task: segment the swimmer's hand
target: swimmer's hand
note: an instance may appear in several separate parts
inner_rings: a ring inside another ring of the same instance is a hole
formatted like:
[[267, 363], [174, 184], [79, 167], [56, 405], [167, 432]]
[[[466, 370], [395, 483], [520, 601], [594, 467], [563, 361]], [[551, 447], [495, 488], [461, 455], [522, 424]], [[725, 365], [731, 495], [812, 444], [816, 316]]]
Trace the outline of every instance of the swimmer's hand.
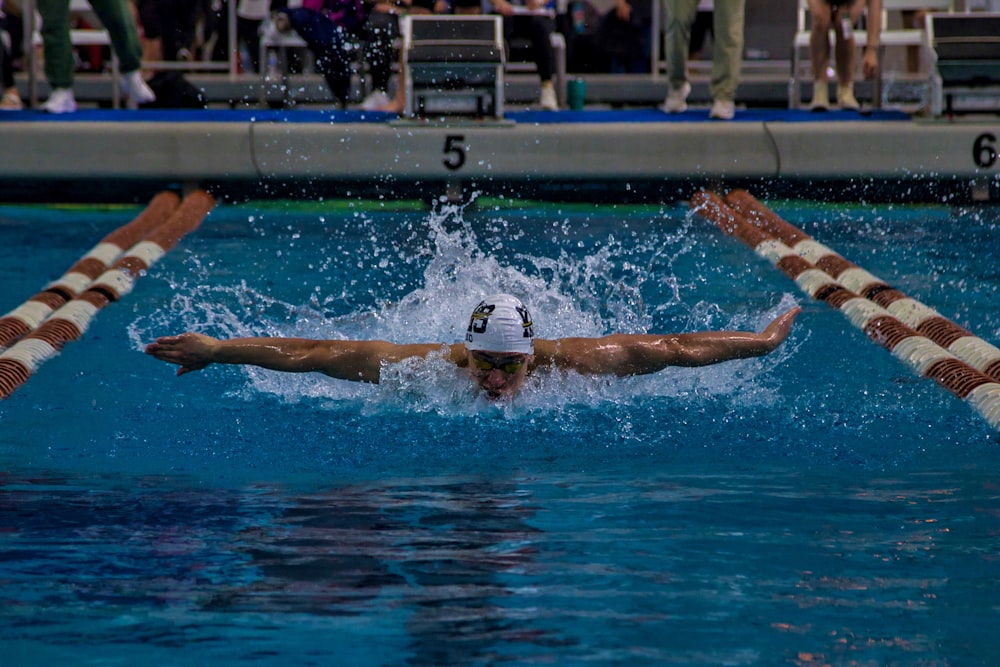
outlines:
[[802, 310], [800, 306], [795, 306], [777, 317], [766, 327], [760, 335], [766, 342], [769, 346], [771, 351], [777, 348], [787, 337], [795, 320]]
[[213, 363], [215, 351], [220, 341], [209, 336], [193, 333], [186, 333], [174, 336], [164, 336], [149, 344], [144, 352], [162, 361], [179, 365], [176, 375], [179, 376], [189, 372], [200, 370]]

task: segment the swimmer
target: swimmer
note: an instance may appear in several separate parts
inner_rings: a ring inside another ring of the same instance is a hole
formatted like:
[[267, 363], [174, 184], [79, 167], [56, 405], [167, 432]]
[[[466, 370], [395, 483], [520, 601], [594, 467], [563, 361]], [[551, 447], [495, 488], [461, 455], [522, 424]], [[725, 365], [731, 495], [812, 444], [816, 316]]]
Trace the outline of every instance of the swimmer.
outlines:
[[552, 340], [534, 338], [534, 324], [526, 306], [513, 295], [499, 294], [482, 299], [471, 314], [464, 341], [452, 344], [436, 343], [397, 344], [386, 341], [319, 340], [296, 338], [245, 338], [222, 340], [195, 333], [161, 337], [146, 347], [145, 352], [160, 360], [180, 366], [177, 375], [200, 370], [212, 364], [245, 364], [286, 372], [319, 372], [338, 379], [378, 383], [383, 366], [411, 358], [439, 354], [459, 367], [467, 369], [473, 382], [492, 400], [516, 395], [529, 373], [544, 367], [573, 370], [581, 374], [629, 376], [653, 373], [671, 366], [702, 366], [730, 360], [762, 356], [776, 349], [786, 338], [801, 308], [795, 306], [774, 319], [761, 333], [728, 331], [669, 334], [613, 334], [601, 337], [571, 337]]

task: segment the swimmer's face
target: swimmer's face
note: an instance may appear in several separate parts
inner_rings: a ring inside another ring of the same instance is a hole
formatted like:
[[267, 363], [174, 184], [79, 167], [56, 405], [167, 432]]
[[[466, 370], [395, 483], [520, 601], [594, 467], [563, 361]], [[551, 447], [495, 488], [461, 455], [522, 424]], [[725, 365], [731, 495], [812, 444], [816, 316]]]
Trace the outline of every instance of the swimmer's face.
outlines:
[[511, 396], [517, 392], [524, 383], [532, 356], [520, 353], [495, 353], [483, 351], [468, 351], [468, 367], [473, 378], [477, 384], [491, 400], [495, 400]]

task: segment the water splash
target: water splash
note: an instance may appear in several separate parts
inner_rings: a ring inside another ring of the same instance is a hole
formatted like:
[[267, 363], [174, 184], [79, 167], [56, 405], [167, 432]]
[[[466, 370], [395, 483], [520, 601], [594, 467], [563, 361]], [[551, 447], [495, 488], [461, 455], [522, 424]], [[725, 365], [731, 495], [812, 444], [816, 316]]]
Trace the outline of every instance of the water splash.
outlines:
[[[448, 344], [462, 340], [470, 309], [484, 295], [499, 291], [520, 295], [532, 309], [539, 337], [598, 336], [617, 331], [630, 333], [717, 328], [759, 329], [795, 302], [789, 294], [765, 313], [753, 309], [728, 314], [720, 304], [701, 300], [687, 304], [691, 284], [701, 278], [684, 274], [684, 268], [701, 249], [689, 215], [677, 220], [661, 213], [638, 229], [616, 220], [604, 237], [569, 223], [567, 218], [544, 222], [550, 256], [538, 253], [537, 230], [527, 230], [507, 214], [483, 219], [463, 205], [442, 203], [416, 223], [401, 224], [394, 234], [380, 230], [362, 213], [353, 232], [328, 230], [343, 237], [330, 244], [355, 264], [333, 263], [328, 256], [307, 262], [334, 292], [325, 296], [319, 284], [304, 303], [293, 303], [264, 291], [265, 276], [224, 284], [211, 277], [210, 259], [193, 253], [186, 259], [184, 280], [165, 275], [173, 293], [167, 306], [139, 316], [129, 325], [129, 338], [137, 349], [159, 334], [190, 330], [219, 337], [276, 336], [340, 339], [380, 339], [403, 343], [435, 341]], [[309, 399], [329, 409], [361, 410], [364, 415], [399, 412], [491, 416], [507, 419], [564, 412], [576, 406], [621, 405], [648, 399], [686, 400], [724, 397], [740, 404], [769, 404], [778, 399], [769, 371], [786, 362], [796, 349], [789, 344], [767, 358], [736, 361], [705, 369], [671, 369], [654, 375], [632, 378], [583, 377], [571, 372], [549, 371], [536, 373], [512, 403], [492, 404], [476, 394], [462, 372], [440, 357], [388, 366], [378, 386], [332, 380], [316, 374], [284, 374], [251, 367], [240, 369], [247, 382], [233, 392], [254, 401], [262, 392], [292, 403]], [[365, 303], [357, 302], [363, 275], [370, 270], [394, 277]], [[287, 243], [301, 252], [301, 234], [289, 228]], [[401, 269], [416, 270], [412, 279], [403, 277]], [[272, 248], [272, 257], [284, 255]], [[357, 280], [357, 288], [344, 287]]]

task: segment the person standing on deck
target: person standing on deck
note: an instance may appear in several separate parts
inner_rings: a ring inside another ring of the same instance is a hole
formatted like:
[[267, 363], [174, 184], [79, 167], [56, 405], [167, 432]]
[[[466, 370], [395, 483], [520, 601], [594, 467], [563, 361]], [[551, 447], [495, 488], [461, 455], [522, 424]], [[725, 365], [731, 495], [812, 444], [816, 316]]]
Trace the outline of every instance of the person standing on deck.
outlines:
[[[710, 88], [713, 103], [709, 114], [710, 118], [720, 120], [732, 120], [735, 114], [735, 98], [740, 76], [744, 44], [745, 0], [714, 0], [712, 17], [713, 53]], [[692, 27], [698, 14], [699, 0], [664, 0], [665, 50], [669, 90], [661, 109], [668, 113], [679, 113], [687, 110], [687, 98], [691, 90], [688, 78], [688, 63]]]
[[[42, 19], [41, 34], [43, 41], [44, 65], [45, 75], [52, 89], [48, 99], [42, 106], [43, 111], [55, 114], [76, 112], [77, 106], [73, 89], [75, 66], [70, 30], [70, 0], [37, 0], [37, 9]], [[142, 51], [136, 22], [125, 0], [90, 0], [91, 5], [108, 34], [122, 71], [121, 90], [130, 109], [154, 101], [155, 95], [143, 78], [140, 70]]]
[[860, 105], [855, 96], [853, 84], [856, 58], [856, 46], [853, 29], [867, 7], [867, 40], [863, 54], [861, 68], [864, 79], [873, 79], [878, 69], [878, 46], [881, 29], [881, 0], [809, 0], [811, 22], [810, 55], [814, 78], [813, 98], [809, 107], [815, 111], [826, 111], [830, 106], [827, 74], [830, 58], [830, 29], [834, 32], [834, 55], [837, 84], [837, 101], [842, 110], [859, 110]]

